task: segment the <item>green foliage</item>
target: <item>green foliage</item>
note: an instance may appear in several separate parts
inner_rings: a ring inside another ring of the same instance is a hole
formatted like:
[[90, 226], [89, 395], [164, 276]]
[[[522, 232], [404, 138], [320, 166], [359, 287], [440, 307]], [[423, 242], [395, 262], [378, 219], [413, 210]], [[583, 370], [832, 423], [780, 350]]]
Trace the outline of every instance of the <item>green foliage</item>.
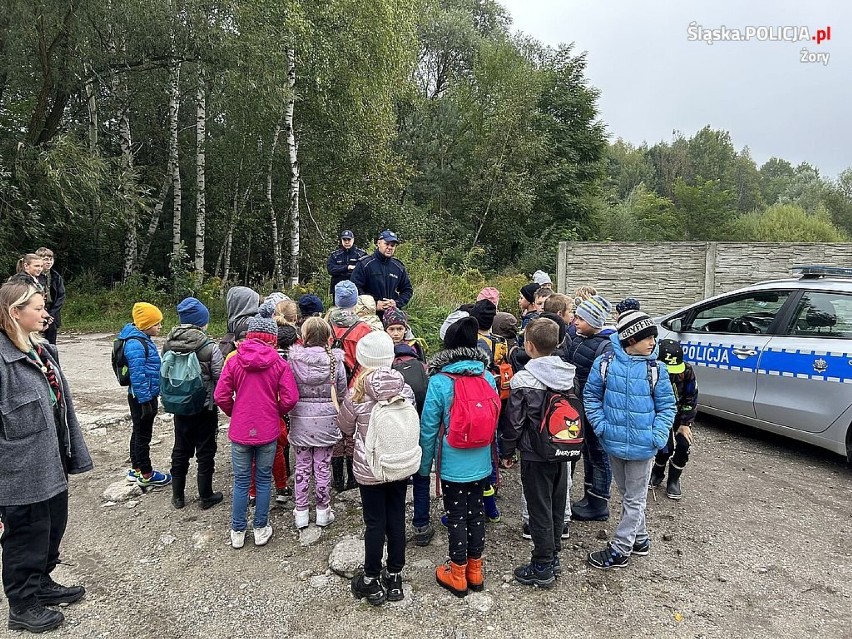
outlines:
[[764, 242], [848, 242], [847, 236], [832, 224], [830, 216], [824, 208], [809, 214], [800, 206], [792, 204], [776, 204], [761, 211], [744, 215], [737, 220], [734, 227], [735, 234], [743, 241]]

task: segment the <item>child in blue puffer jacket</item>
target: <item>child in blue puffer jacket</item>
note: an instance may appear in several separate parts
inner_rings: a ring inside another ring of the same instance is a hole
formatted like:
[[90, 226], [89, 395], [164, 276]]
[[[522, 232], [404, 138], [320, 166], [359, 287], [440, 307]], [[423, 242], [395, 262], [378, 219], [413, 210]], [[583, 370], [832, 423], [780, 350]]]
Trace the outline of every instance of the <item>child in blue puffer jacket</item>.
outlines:
[[619, 315], [616, 334], [611, 337], [614, 352], [599, 356], [593, 364], [584, 391], [584, 405], [587, 419], [608, 455], [613, 477], [622, 495], [621, 520], [609, 545], [604, 550], [588, 554], [588, 564], [601, 569], [626, 567], [630, 555], [645, 556], [650, 552], [650, 539], [646, 527], [645, 514], [648, 480], [652, 463], [657, 451], [665, 446], [676, 414], [675, 398], [665, 364], [656, 361], [658, 330], [652, 319], [641, 311], [631, 310]]

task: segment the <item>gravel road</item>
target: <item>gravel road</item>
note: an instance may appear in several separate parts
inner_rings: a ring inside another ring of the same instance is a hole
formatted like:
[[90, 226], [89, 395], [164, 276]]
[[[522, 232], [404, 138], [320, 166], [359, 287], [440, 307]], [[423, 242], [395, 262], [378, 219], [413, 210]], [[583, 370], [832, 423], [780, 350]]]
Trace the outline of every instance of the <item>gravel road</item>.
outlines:
[[[220, 433], [216, 485], [227, 495], [224, 504], [202, 512], [188, 489], [189, 504], [181, 512], [170, 507], [170, 489], [152, 491], [109, 505], [102, 496], [107, 486], [124, 479], [130, 428], [126, 402], [109, 369], [111, 335], [64, 335], [59, 348], [96, 466], [93, 472], [72, 478], [70, 519], [57, 580], [87, 586], [86, 600], [65, 609], [67, 623], [54, 635], [66, 637], [202, 637], [214, 639], [236, 637], [480, 637], [486, 635], [521, 638], [582, 635], [586, 637], [852, 637], [852, 475], [840, 457], [727, 422], [702, 417], [696, 429], [696, 446], [683, 480], [684, 500], [672, 502], [659, 490], [649, 496], [648, 521], [652, 539], [651, 555], [634, 558], [626, 569], [609, 574], [586, 566], [585, 554], [603, 545], [615, 522], [571, 524], [571, 538], [562, 554], [563, 576], [554, 590], [538, 591], [511, 582], [511, 569], [529, 559], [530, 544], [520, 538], [519, 477], [515, 470], [505, 472], [499, 502], [504, 519], [487, 530], [485, 592], [459, 600], [436, 586], [433, 567], [446, 559], [446, 539], [441, 530], [428, 548], [409, 545], [404, 578], [408, 586], [405, 600], [376, 609], [351, 598], [348, 581], [329, 571], [328, 556], [337, 543], [362, 532], [357, 494], [348, 491], [334, 501], [339, 520], [322, 532], [312, 527], [300, 537], [292, 525], [292, 504], [274, 509], [270, 519], [276, 534], [267, 547], [255, 548], [250, 540], [239, 552], [227, 545], [231, 486], [229, 447], [224, 429]], [[156, 467], [168, 469], [173, 436], [170, 420], [157, 418], [152, 455]], [[440, 504], [433, 500], [433, 520], [436, 524]]]

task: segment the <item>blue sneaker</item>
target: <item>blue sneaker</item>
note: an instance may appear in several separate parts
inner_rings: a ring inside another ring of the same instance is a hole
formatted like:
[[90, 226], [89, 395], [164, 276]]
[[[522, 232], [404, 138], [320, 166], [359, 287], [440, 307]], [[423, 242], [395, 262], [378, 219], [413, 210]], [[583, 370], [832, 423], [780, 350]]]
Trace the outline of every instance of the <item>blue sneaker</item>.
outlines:
[[445, 513], [441, 516], [440, 520], [442, 525], [446, 527], [448, 527], [448, 515], [449, 514]]
[[589, 564], [593, 567], [604, 570], [608, 570], [614, 568], [622, 568], [627, 566], [629, 557], [621, 554], [610, 545], [606, 549], [589, 554], [587, 560]]
[[140, 487], [162, 486], [167, 486], [172, 482], [172, 478], [171, 474], [154, 470], [148, 478], [140, 474], [137, 480], [137, 482]]
[[647, 556], [650, 552], [650, 547], [651, 545], [650, 538], [647, 538], [641, 541], [637, 540], [632, 547], [632, 555], [641, 556]]
[[514, 574], [515, 580], [524, 585], [529, 585], [548, 589], [554, 587], [555, 578], [551, 564], [545, 564], [541, 565], [531, 562], [529, 564], [519, 567], [514, 570]]
[[139, 471], [134, 469], [129, 469], [127, 473], [126, 479], [127, 483], [132, 484], [137, 483], [139, 478], [141, 475]]

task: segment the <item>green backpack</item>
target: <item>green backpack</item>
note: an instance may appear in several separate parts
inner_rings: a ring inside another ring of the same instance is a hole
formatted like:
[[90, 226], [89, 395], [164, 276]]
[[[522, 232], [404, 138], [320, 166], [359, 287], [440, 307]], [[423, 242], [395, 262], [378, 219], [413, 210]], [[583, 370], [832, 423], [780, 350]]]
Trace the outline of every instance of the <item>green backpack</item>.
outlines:
[[160, 395], [165, 412], [177, 415], [190, 415], [200, 413], [204, 408], [207, 396], [207, 392], [202, 378], [200, 364], [195, 352], [183, 353], [178, 353], [174, 351], [168, 351], [163, 355], [160, 373]]

